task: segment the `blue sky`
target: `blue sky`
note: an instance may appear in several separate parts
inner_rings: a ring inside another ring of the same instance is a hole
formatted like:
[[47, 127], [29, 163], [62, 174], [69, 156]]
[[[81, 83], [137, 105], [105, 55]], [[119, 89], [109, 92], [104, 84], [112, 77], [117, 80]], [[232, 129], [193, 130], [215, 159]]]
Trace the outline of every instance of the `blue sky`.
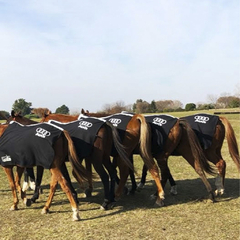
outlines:
[[122, 102], [126, 105], [135, 103], [138, 98], [149, 102], [161, 100], [178, 100], [185, 104], [191, 102], [196, 103], [207, 103], [209, 95], [219, 97], [225, 94], [234, 95], [237, 88], [239, 89], [240, 73], [240, 1], [236, 0], [203, 0], [199, 1], [185, 0], [124, 0], [120, 1], [88, 0], [41, 0], [0, 0], [0, 63], [1, 99], [0, 110], [10, 111], [15, 100], [23, 97], [28, 102], [32, 102], [32, 107], [47, 107], [54, 112], [58, 107], [64, 104], [68, 106], [71, 111], [78, 111], [82, 108], [92, 111], [99, 111], [107, 104]]

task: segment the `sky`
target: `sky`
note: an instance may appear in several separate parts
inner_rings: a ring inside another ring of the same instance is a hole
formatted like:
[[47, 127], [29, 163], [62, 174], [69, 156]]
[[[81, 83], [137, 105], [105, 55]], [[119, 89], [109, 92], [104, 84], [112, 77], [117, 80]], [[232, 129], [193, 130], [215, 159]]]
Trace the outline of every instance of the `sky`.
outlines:
[[126, 105], [135, 103], [138, 98], [148, 102], [163, 100], [178, 100], [184, 104], [191, 103], [205, 103], [209, 100], [209, 96], [219, 97], [225, 94], [234, 95], [240, 82], [240, 0], [203, 0], [199, 1], [185, 0], [86, 0], [0, 0], [0, 66], [1, 97], [0, 109], [10, 112], [15, 100], [22, 98], [31, 103], [33, 108], [46, 107], [54, 112], [58, 107], [65, 105], [73, 112], [80, 111], [82, 107], [92, 112], [102, 110], [106, 105], [120, 102]]

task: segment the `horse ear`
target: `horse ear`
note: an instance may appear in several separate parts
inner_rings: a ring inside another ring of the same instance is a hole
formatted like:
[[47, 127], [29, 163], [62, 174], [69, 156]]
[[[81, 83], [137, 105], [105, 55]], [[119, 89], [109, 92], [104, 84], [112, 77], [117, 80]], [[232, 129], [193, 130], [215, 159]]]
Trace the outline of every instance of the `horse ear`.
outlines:
[[81, 114], [85, 114], [85, 112], [83, 108], [81, 110]]
[[11, 116], [14, 117], [15, 117], [15, 111], [13, 109], [11, 112]]
[[86, 109], [86, 113], [89, 114], [89, 111], [87, 110]]

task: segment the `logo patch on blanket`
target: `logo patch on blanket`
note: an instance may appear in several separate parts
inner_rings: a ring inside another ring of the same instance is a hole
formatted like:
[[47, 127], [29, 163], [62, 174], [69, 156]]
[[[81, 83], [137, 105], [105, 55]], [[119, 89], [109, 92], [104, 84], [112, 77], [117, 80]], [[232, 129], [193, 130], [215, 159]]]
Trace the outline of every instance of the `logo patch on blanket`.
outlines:
[[205, 114], [201, 113], [199, 114], [192, 115], [188, 116], [182, 118], [185, 119], [186, 119], [196, 134], [198, 138], [203, 149], [206, 149], [210, 147], [212, 143], [213, 136], [216, 130], [216, 126], [219, 119], [219, 117], [215, 115]]
[[152, 140], [152, 154], [154, 155], [158, 154], [162, 152], [166, 141], [168, 137], [170, 131], [175, 124], [178, 118], [173, 117], [173, 116], [162, 114], [160, 115], [146, 115], [145, 117], [146, 121], [150, 124], [151, 128]]
[[14, 165], [18, 165], [24, 167], [38, 166], [42, 166], [48, 169], [50, 168], [54, 158], [54, 150], [52, 146], [62, 133], [62, 129], [58, 128], [47, 123], [43, 123], [28, 125], [24, 126], [16, 122], [11, 122], [3, 134], [0, 138], [0, 164], [3, 166]]

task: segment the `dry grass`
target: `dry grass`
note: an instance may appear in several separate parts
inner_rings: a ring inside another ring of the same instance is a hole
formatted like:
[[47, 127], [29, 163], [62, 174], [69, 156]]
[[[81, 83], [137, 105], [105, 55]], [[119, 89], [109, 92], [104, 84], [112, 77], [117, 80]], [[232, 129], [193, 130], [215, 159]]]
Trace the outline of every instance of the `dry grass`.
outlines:
[[[169, 163], [172, 173], [177, 182], [179, 195], [175, 196], [169, 195], [169, 185], [166, 186], [165, 207], [157, 209], [154, 205], [154, 200], [150, 200], [149, 197], [154, 191], [155, 187], [150, 175], [147, 176], [147, 184], [141, 192], [136, 192], [135, 195], [123, 196], [112, 211], [101, 211], [99, 207], [103, 199], [103, 191], [101, 181], [96, 181], [94, 185], [94, 196], [90, 199], [84, 199], [82, 191], [74, 181], [74, 186], [78, 189], [80, 202], [80, 211], [81, 221], [77, 222], [71, 222], [71, 208], [66, 196], [61, 189], [57, 190], [51, 209], [51, 213], [47, 215], [41, 215], [41, 210], [48, 195], [49, 181], [50, 177], [48, 171], [45, 172], [43, 182], [44, 191], [38, 202], [27, 208], [21, 203], [19, 205], [20, 211], [9, 211], [12, 201], [12, 195], [5, 175], [0, 167], [0, 239], [74, 239], [148, 239], [184, 239], [188, 240], [217, 239], [239, 239], [240, 233], [240, 208], [239, 185], [239, 174], [228, 152], [227, 146], [225, 141], [223, 148], [223, 155], [227, 163], [226, 184], [225, 182], [226, 191], [225, 195], [217, 199], [219, 201], [213, 204], [206, 199], [207, 193], [203, 184], [191, 167], [186, 162], [182, 157], [170, 157]], [[225, 115], [231, 122], [237, 135], [237, 139], [240, 140], [240, 122], [239, 115]], [[140, 176], [141, 173], [142, 161], [138, 156], [135, 156], [135, 165]], [[214, 179], [209, 177], [210, 184], [214, 187]], [[31, 190], [27, 194], [32, 195]]]

